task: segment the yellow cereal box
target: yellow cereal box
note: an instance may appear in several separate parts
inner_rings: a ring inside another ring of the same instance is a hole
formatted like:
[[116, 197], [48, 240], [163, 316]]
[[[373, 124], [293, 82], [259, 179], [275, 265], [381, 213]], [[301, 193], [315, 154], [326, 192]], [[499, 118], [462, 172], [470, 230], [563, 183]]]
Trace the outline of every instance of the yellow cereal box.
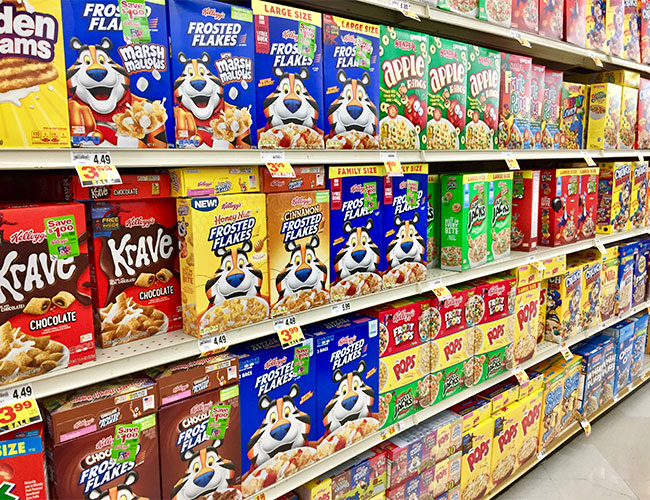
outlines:
[[517, 461], [519, 466], [523, 465], [534, 456], [538, 449], [538, 440], [543, 403], [542, 398], [544, 391], [541, 387], [524, 398], [520, 399], [520, 405], [519, 420], [517, 432], [516, 450]]
[[435, 475], [433, 491], [434, 493], [434, 499], [443, 494], [447, 491], [448, 484], [449, 470], [449, 458], [447, 457], [442, 460], [436, 464], [435, 469]]
[[262, 193], [200, 198], [177, 198], [177, 215], [179, 231], [181, 284], [184, 331], [195, 336], [211, 335], [266, 319], [269, 314], [269, 288], [265, 197]]
[[431, 390], [434, 404], [461, 391], [467, 387], [473, 385], [475, 372], [473, 361], [475, 339], [480, 338], [482, 343], [483, 333], [479, 327], [473, 327], [460, 332], [430, 341], [432, 382], [433, 386]]
[[531, 369], [525, 370], [529, 378], [529, 382], [519, 387], [519, 400], [522, 400], [527, 397], [538, 391], [543, 389], [544, 382], [544, 378], [542, 373], [537, 370], [537, 364], [535, 369]]
[[515, 315], [508, 315], [510, 316], [479, 325], [482, 332], [482, 340], [476, 335], [474, 348], [475, 356], [475, 370], [480, 370], [480, 373], [475, 373], [474, 379], [474, 383], [477, 384], [489, 379], [503, 372], [507, 369], [513, 367], [513, 344], [515, 335], [516, 321]]
[[415, 347], [398, 353], [380, 358], [379, 383], [380, 392], [384, 393], [410, 384], [428, 375], [430, 371], [430, 346], [428, 341]]
[[622, 97], [622, 87], [618, 85], [609, 83], [602, 83], [590, 85], [587, 142], [587, 149], [619, 149], [620, 114]]
[[564, 274], [550, 278], [548, 282], [546, 323], [545, 324], [545, 341], [560, 343], [577, 334], [580, 328], [581, 316], [582, 284], [583, 269], [581, 265], [568, 266]]
[[462, 459], [461, 470], [461, 497], [464, 499], [480, 499], [489, 491], [490, 482], [491, 458], [491, 450], [495, 420], [491, 417], [478, 425], [469, 429], [463, 433]]
[[217, 196], [230, 193], [260, 192], [259, 171], [258, 167], [199, 167], [197, 168], [178, 168], [170, 169], [170, 178], [173, 197], [196, 197]]
[[600, 323], [600, 314], [601, 278], [603, 263], [601, 257], [584, 257], [580, 254], [574, 254], [570, 256], [570, 265], [582, 266], [580, 310], [580, 329], [587, 329], [595, 326]]
[[620, 113], [620, 118], [619, 145], [620, 149], [633, 149], [634, 147], [636, 136], [637, 110], [639, 91], [638, 89], [625, 86], [622, 89], [622, 93]]
[[0, 148], [39, 148], [70, 147], [65, 64], [61, 9], [61, 3], [57, 0], [3, 0], [0, 4], [2, 11], [2, 30], [0, 60], [2, 75], [0, 82]]
[[329, 191], [303, 191], [301, 192], [275, 193], [267, 194], [268, 230], [270, 293], [271, 303], [271, 313], [273, 317], [294, 313], [326, 304], [330, 300], [329, 291], [330, 250], [329, 239]]
[[640, 85], [640, 75], [639, 73], [627, 70], [617, 70], [613, 71], [601, 72], [590, 74], [589, 76], [595, 78], [591, 81], [585, 83], [613, 83], [619, 85], [638, 89]]
[[532, 283], [517, 287], [515, 317], [514, 350], [514, 359], [515, 365], [518, 365], [534, 356], [536, 351], [537, 341], [537, 330], [539, 326], [538, 316], [539, 312], [539, 282]]
[[517, 401], [505, 407], [497, 412], [493, 415], [494, 423], [491, 462], [491, 471], [490, 475], [491, 487], [495, 487], [513, 474], [518, 467], [517, 456], [517, 447], [519, 440], [519, 426], [521, 418], [522, 404]]

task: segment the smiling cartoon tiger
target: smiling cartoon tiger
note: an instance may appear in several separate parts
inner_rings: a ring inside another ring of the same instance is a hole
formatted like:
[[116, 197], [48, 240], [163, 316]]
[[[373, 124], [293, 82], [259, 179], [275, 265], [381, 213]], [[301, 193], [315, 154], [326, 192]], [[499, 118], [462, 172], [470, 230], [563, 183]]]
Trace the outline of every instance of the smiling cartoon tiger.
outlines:
[[138, 473], [135, 471], [130, 471], [126, 476], [123, 483], [103, 491], [99, 488], [95, 488], [86, 495], [86, 500], [149, 500], [148, 498], [139, 496], [133, 492], [131, 486], [137, 482], [139, 477]]
[[290, 253], [289, 261], [282, 271], [278, 275], [276, 279], [276, 286], [280, 300], [287, 295], [293, 295], [302, 290], [322, 290], [326, 288], [327, 274], [327, 267], [318, 258], [315, 250], [319, 245], [320, 241], [317, 235], [313, 235], [309, 243], [297, 243], [293, 241], [289, 241], [285, 246], [286, 251]]
[[395, 237], [388, 245], [387, 250], [386, 257], [390, 268], [394, 268], [406, 262], [415, 262], [422, 263], [424, 259], [425, 245], [423, 238], [418, 232], [416, 226], [419, 220], [419, 216], [417, 212], [413, 216], [412, 220], [402, 220], [399, 215], [394, 216], [394, 224], [398, 227]]
[[378, 114], [377, 109], [368, 95], [366, 88], [370, 83], [370, 77], [368, 73], [364, 72], [361, 79], [355, 79], [347, 78], [345, 71], [341, 69], [337, 74], [337, 80], [343, 86], [340, 95], [330, 106], [328, 110], [328, 120], [331, 126], [331, 136], [354, 130], [375, 136], [378, 122]]
[[356, 273], [365, 272], [376, 273], [379, 264], [380, 256], [380, 252], [377, 246], [372, 240], [369, 232], [373, 227], [373, 222], [371, 218], [368, 218], [365, 225], [355, 228], [347, 220], [343, 226], [343, 231], [349, 235], [345, 245], [337, 254], [334, 259], [334, 268], [338, 279], [345, 279]]
[[229, 249], [220, 248], [215, 251], [216, 256], [221, 257], [220, 266], [215, 275], [206, 282], [205, 291], [211, 306], [221, 305], [228, 299], [258, 296], [262, 287], [263, 273], [249, 261], [248, 254], [253, 248], [251, 242], [247, 239], [240, 248], [233, 247]]

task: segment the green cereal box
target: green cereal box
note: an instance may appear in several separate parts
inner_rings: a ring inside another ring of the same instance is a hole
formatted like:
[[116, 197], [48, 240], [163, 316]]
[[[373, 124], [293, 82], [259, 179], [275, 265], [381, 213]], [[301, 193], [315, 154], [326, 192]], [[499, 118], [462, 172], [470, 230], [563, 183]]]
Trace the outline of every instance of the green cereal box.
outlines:
[[427, 208], [427, 251], [426, 256], [428, 268], [438, 268], [440, 264], [440, 231], [441, 227], [440, 220], [440, 180], [438, 174], [428, 174], [428, 181]]
[[427, 131], [428, 149], [443, 150], [456, 150], [460, 149], [459, 136], [465, 125], [465, 117], [467, 82], [467, 64], [468, 48], [467, 44], [431, 36], [430, 50], [431, 60], [429, 66], [428, 113]]
[[493, 23], [503, 25], [509, 28], [511, 24], [512, 14], [512, 2], [508, 0], [479, 0], [478, 5], [479, 3], [478, 19], [489, 21]]
[[423, 407], [431, 404], [430, 398], [431, 382], [431, 377], [427, 376], [403, 386], [379, 395], [379, 417], [381, 428], [385, 428], [412, 415], [418, 411]]
[[429, 55], [429, 35], [394, 28], [382, 25], [380, 29], [380, 65], [381, 69], [380, 90], [380, 118], [379, 127], [381, 149], [426, 149], [427, 143], [426, 131], [427, 111], [427, 82]]
[[495, 51], [473, 45], [468, 45], [468, 67], [466, 117], [465, 127], [460, 136], [460, 149], [478, 150], [491, 149], [498, 149], [497, 136], [500, 86], [500, 53]]
[[467, 270], [478, 266], [487, 262], [487, 190], [489, 178], [488, 174], [446, 174], [441, 176], [441, 268], [449, 270]]
[[511, 244], [511, 224], [512, 206], [513, 172], [497, 172], [489, 174], [488, 189], [488, 205], [487, 258], [488, 262], [506, 257], [510, 254]]

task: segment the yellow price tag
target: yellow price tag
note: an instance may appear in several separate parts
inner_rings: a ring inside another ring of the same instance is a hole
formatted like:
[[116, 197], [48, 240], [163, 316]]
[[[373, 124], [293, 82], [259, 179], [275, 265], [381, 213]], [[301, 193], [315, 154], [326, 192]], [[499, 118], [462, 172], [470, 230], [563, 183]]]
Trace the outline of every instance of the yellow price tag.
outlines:
[[440, 301], [446, 300], [449, 297], [451, 297], [451, 293], [449, 289], [445, 286], [444, 285], [440, 285], [433, 288], [432, 291], [437, 297]]
[[36, 400], [33, 398], [13, 402], [0, 407], [0, 434], [1, 434], [42, 421], [42, 418]]
[[276, 332], [282, 345], [283, 349], [296, 345], [304, 341], [304, 335], [301, 328], [296, 320], [295, 316], [290, 316], [274, 320], [273, 326]]
[[528, 375], [525, 370], [521, 367], [517, 367], [515, 368], [514, 368], [512, 373], [516, 378], [519, 383], [520, 387], [529, 383], [529, 379]]
[[212, 336], [199, 338], [198, 342], [199, 350], [201, 353], [199, 357], [201, 358], [219, 354], [226, 351], [228, 347], [227, 337], [225, 333], [221, 333]]
[[562, 355], [566, 361], [570, 361], [573, 357], [573, 355], [570, 350], [567, 346], [565, 342], [563, 342], [560, 346], [559, 350]]
[[265, 493], [260, 493], [254, 497], [254, 500], [266, 500]]
[[514, 158], [511, 152], [503, 152], [502, 156], [507, 165], [510, 171], [511, 170], [520, 170], [520, 167], [516, 158]]
[[403, 176], [403, 172], [400, 160], [385, 160], [384, 164], [386, 172], [386, 175], [391, 176]]
[[108, 185], [122, 184], [121, 177], [114, 164], [100, 164], [96, 165], [77, 165], [75, 168], [80, 179], [82, 187], [90, 187]]
[[295, 172], [292, 166], [286, 161], [281, 162], [266, 162], [265, 164], [270, 173], [272, 177], [285, 178], [296, 178]]
[[530, 42], [526, 39], [524, 38], [520, 32], [513, 30], [511, 30], [511, 36], [517, 40], [522, 46], [528, 48], [532, 48]]
[[396, 423], [385, 429], [381, 432], [380, 437], [381, 441], [387, 440], [388, 439], [395, 435], [399, 429], [399, 425], [400, 424]]
[[592, 59], [595, 65], [598, 67], [602, 68], [603, 66], [603, 64], [599, 57], [595, 56], [592, 56]]
[[586, 436], [589, 437], [591, 433], [591, 426], [588, 420], [586, 418], [582, 420], [581, 419], [580, 423], [584, 430]]

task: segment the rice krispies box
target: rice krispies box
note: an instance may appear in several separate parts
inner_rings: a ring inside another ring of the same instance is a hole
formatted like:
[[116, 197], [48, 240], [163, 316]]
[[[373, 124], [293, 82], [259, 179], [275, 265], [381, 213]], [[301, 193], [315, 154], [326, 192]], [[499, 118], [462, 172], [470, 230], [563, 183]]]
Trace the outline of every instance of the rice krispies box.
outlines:
[[487, 261], [505, 258], [510, 255], [511, 241], [511, 222], [512, 210], [513, 176], [513, 172], [497, 172], [489, 174], [488, 189], [488, 211], [487, 215], [489, 227], [487, 234]]
[[564, 40], [580, 47], [585, 47], [586, 39], [586, 0], [564, 0], [564, 30]]
[[332, 264], [330, 279], [330, 295], [333, 302], [361, 296], [380, 291], [383, 285], [381, 263], [381, 249], [383, 245], [381, 208], [383, 181], [383, 169], [379, 166], [353, 166], [349, 167], [329, 167], [330, 211], [330, 252]]
[[492, 444], [495, 422], [493, 418], [489, 417], [484, 421], [468, 430], [463, 433], [462, 450], [461, 481], [461, 494], [463, 499], [477, 500], [483, 497], [489, 489], [491, 464]]
[[379, 73], [379, 25], [365, 23], [323, 14], [323, 28], [324, 84], [324, 104], [328, 118], [324, 120], [326, 145], [327, 149], [375, 149], [379, 147], [378, 139]]
[[539, 0], [539, 23], [538, 30], [539, 34], [549, 38], [560, 40], [563, 38], [563, 25], [564, 21], [563, 17], [564, 7], [564, 0]]
[[501, 76], [499, 110], [499, 124], [498, 139], [499, 149], [524, 149], [525, 133], [528, 121], [530, 117], [532, 60], [531, 58], [513, 54], [501, 53]]
[[586, 114], [588, 89], [586, 85], [564, 81], [562, 85], [560, 124], [560, 149], [582, 149], [586, 143], [587, 119]]
[[560, 120], [563, 72], [545, 69], [544, 84], [544, 97], [542, 100], [542, 114], [541, 139], [541, 144], [536, 145], [536, 149], [560, 149]]
[[427, 136], [426, 127], [427, 119], [428, 74], [430, 37], [427, 35], [381, 25], [380, 30], [380, 64], [381, 68], [380, 91], [380, 105], [379, 140], [381, 149], [427, 149]]
[[9, 498], [31, 500], [47, 498], [47, 482], [45, 468], [44, 427], [42, 423], [37, 423], [4, 434], [0, 444], [4, 451], [0, 464], [3, 474], [3, 488]]
[[465, 128], [461, 132], [460, 144], [461, 148], [474, 150], [481, 149], [497, 149], [498, 145], [497, 138], [497, 130], [499, 122], [499, 103], [501, 60], [499, 52], [474, 45], [468, 45], [468, 62], [466, 119]]
[[165, 148], [174, 146], [174, 121], [170, 67], [168, 51], [168, 22], [165, 1], [145, 1], [148, 22], [149, 42], [131, 42], [123, 32], [119, 4], [117, 0], [63, 0], [62, 15], [65, 20], [63, 32], [66, 42], [65, 52], [68, 71], [68, 103], [70, 115], [70, 130], [73, 146]]
[[622, 96], [622, 87], [618, 85], [609, 83], [591, 84], [589, 95], [589, 110], [588, 127], [586, 147], [589, 149], [618, 149], [619, 145], [620, 117]]
[[598, 204], [598, 214], [596, 232], [600, 234], [611, 234], [632, 228], [629, 220], [632, 191], [632, 162], [611, 162], [599, 163]]
[[587, 0], [586, 11], [587, 9], [586, 24], [586, 42], [585, 47], [589, 49], [593, 49], [608, 53], [609, 48], [606, 42], [606, 0]]
[[324, 148], [323, 128], [324, 124], [321, 13], [254, 0], [251, 2], [255, 24], [255, 69], [257, 143], [259, 148]]
[[542, 147], [542, 109], [544, 101], [544, 86], [545, 66], [533, 64], [531, 68], [531, 87], [530, 110], [530, 116], [526, 126], [524, 133], [523, 149], [537, 149]]
[[290, 314], [328, 303], [330, 299], [329, 291], [330, 251], [329, 191], [299, 191], [286, 193], [273, 193], [266, 196], [267, 213], [272, 215], [268, 220], [269, 271], [271, 308], [271, 317]]
[[540, 226], [539, 241], [542, 246], [557, 246], [570, 243], [578, 238], [577, 229], [577, 220], [579, 216], [579, 202], [580, 170], [576, 168], [562, 168], [562, 169], [541, 170], [540, 199]]
[[429, 82], [427, 111], [429, 119], [427, 123], [427, 141], [428, 149], [441, 150], [455, 150], [460, 149], [459, 137], [465, 126], [468, 58], [468, 45], [432, 36], [430, 40], [430, 53], [431, 59], [428, 72]]
[[265, 197], [261, 194], [247, 194], [200, 198], [177, 198], [177, 216], [179, 236], [183, 326], [185, 333], [200, 337], [214, 334], [266, 319], [269, 314], [269, 286]]
[[646, 225], [645, 222], [647, 210], [648, 166], [648, 162], [643, 161], [632, 162], [632, 168], [631, 175], [632, 183], [630, 209], [630, 219], [632, 227], [642, 227]]
[[178, 148], [249, 149], [256, 141], [254, 115], [256, 109], [253, 67], [254, 56], [253, 17], [251, 10], [210, 0], [169, 0], [170, 32], [171, 76], [174, 82], [174, 93], [175, 141]]
[[531, 170], [518, 170], [514, 172], [513, 183], [512, 208], [511, 248], [520, 251], [532, 251], [537, 248], [538, 234], [539, 195], [540, 179], [540, 172]]

